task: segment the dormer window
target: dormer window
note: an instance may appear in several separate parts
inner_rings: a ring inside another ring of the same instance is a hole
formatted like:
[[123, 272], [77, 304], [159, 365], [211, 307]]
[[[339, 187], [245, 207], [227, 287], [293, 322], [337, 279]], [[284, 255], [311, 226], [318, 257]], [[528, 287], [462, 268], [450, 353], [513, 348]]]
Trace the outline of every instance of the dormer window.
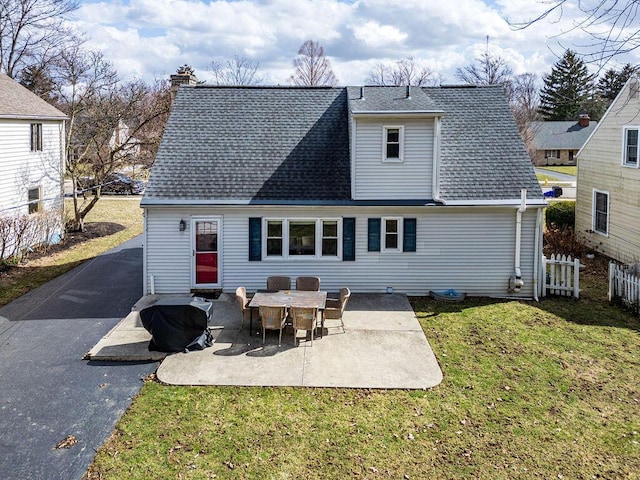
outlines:
[[383, 129], [383, 138], [384, 142], [383, 149], [383, 155], [382, 162], [403, 162], [403, 150], [404, 128], [403, 126], [385, 126]]

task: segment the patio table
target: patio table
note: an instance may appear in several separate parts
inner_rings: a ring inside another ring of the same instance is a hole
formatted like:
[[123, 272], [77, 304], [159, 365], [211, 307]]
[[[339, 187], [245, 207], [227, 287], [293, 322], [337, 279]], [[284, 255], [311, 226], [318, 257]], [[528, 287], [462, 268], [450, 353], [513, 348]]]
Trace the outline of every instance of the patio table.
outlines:
[[[261, 305], [284, 305], [288, 308], [293, 307], [313, 307], [318, 308], [321, 316], [321, 337], [324, 324], [324, 311], [326, 303], [327, 291], [321, 291], [281, 290], [274, 292], [257, 292], [250, 301], [248, 307], [252, 309], [257, 308]], [[253, 333], [252, 326], [253, 314], [250, 315], [250, 329]]]

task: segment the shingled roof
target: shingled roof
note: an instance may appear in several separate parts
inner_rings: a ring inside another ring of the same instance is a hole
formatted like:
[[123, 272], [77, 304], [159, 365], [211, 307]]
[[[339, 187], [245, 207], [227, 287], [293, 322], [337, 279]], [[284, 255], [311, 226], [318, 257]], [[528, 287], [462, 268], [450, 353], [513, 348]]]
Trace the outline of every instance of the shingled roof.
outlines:
[[367, 86], [365, 87], [347, 87], [349, 98], [349, 104], [351, 112], [355, 114], [364, 113], [442, 113], [441, 109], [436, 106], [431, 98], [419, 87], [401, 86]]
[[450, 87], [428, 87], [423, 90], [445, 113], [442, 119], [441, 132], [440, 175], [440, 196], [445, 201], [486, 200], [506, 200], [519, 198], [522, 187], [527, 189], [527, 199], [542, 199], [543, 195], [530, 159], [526, 151], [501, 86], [454, 86]]
[[66, 115], [6, 75], [0, 73], [0, 118], [42, 119], [50, 119], [61, 120], [66, 118]]
[[529, 128], [533, 136], [532, 142], [538, 150], [554, 150], [558, 149], [565, 150], [569, 149], [574, 150], [580, 150], [584, 144], [596, 127], [598, 122], [592, 121], [586, 126], [581, 126], [578, 121], [537, 121], [531, 123]]
[[443, 201], [479, 201], [512, 200], [519, 198], [521, 189], [526, 187], [530, 200], [544, 198], [501, 87], [411, 87], [411, 99], [406, 99], [406, 87], [365, 87], [365, 101], [360, 99], [360, 87], [335, 88], [182, 86], [177, 95], [142, 203], [146, 205], [168, 203], [205, 204], [228, 203], [299, 203], [304, 204], [351, 203], [349, 114], [363, 112], [419, 112], [442, 116], [440, 166], [440, 194]]
[[219, 87], [199, 86], [181, 86], [178, 92], [146, 190], [143, 202], [167, 199], [205, 203], [243, 201], [265, 202], [279, 200], [312, 201], [345, 200], [351, 199], [347, 103], [346, 91], [342, 88], [266, 87]]

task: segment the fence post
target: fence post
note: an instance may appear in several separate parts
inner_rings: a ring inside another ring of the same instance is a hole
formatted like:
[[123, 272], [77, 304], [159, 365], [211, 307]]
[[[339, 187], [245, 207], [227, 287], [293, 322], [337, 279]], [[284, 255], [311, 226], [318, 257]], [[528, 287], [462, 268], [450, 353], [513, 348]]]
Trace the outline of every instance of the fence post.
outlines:
[[547, 295], [547, 258], [543, 254], [542, 259], [542, 267], [540, 270], [540, 275], [542, 276], [541, 280], [540, 285], [542, 285], [542, 291], [540, 295], [542, 297], [546, 297]]
[[555, 264], [555, 254], [552, 254], [550, 264], [551, 265], [550, 270], [550, 280], [551, 294], [555, 296], [556, 292], [553, 288], [556, 284], [555, 275], [555, 269], [556, 271]]
[[573, 285], [574, 293], [573, 291], [574, 295], [575, 298], [579, 298], [579, 272], [580, 262], [578, 258], [574, 259], [574, 287]]
[[608, 292], [608, 298], [609, 302], [611, 302], [613, 298], [614, 294], [614, 281], [615, 269], [615, 265], [612, 261], [609, 264], [608, 281], [609, 279]]

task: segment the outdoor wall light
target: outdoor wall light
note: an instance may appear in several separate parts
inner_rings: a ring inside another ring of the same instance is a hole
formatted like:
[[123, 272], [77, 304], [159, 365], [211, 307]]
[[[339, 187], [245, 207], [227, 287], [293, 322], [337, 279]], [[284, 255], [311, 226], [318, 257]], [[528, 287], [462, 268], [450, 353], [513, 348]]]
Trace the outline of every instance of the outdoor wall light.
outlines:
[[186, 223], [184, 219], [181, 219], [179, 223], [179, 231], [183, 232], [184, 231], [186, 230]]

